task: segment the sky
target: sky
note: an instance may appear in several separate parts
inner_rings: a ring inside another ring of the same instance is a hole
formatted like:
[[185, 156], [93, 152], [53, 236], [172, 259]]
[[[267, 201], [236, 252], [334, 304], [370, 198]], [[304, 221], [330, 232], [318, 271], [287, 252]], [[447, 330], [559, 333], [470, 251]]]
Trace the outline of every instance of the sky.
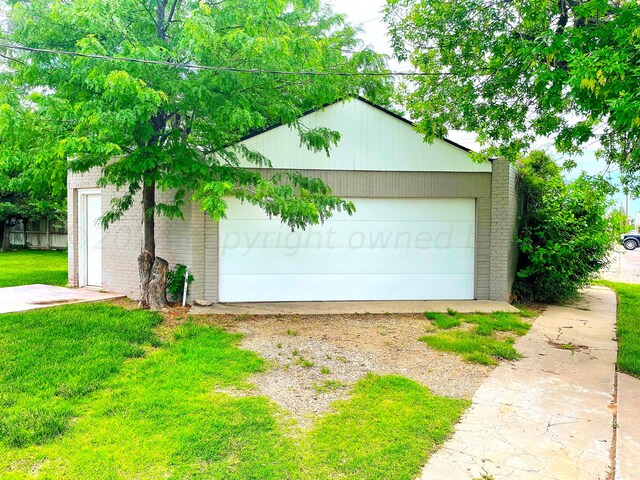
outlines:
[[[366, 45], [370, 45], [375, 51], [394, 57], [383, 16], [382, 12], [385, 5], [385, 0], [327, 0], [333, 7], [336, 12], [346, 14], [350, 23], [360, 25], [363, 29], [362, 38]], [[582, 170], [592, 175], [606, 171], [607, 167], [605, 163], [596, 159], [595, 153], [597, 148], [597, 143], [586, 148], [583, 155], [577, 159], [578, 168], [566, 173], [569, 179], [576, 178]], [[475, 134], [467, 132], [453, 131], [449, 133], [449, 138], [472, 149], [478, 149], [478, 145], [475, 141]], [[552, 157], [561, 162], [563, 158], [554, 151], [551, 139], [541, 139], [536, 146], [548, 152]], [[640, 200], [631, 200], [629, 213], [631, 217], [640, 219]], [[390, 68], [395, 71], [403, 71], [412, 70], [410, 65], [398, 62], [392, 58], [389, 63]], [[626, 197], [621, 193], [613, 198], [618, 204], [624, 206]], [[616, 173], [612, 171], [612, 176], [616, 178]]]

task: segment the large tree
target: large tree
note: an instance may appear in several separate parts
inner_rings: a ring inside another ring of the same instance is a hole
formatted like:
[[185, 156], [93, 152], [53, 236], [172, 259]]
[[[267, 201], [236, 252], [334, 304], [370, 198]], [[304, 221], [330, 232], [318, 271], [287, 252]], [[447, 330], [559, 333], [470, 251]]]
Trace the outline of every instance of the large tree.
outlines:
[[4, 252], [9, 249], [9, 231], [13, 221], [22, 220], [24, 226], [27, 220], [49, 219], [63, 214], [65, 210], [66, 196], [66, 165], [60, 161], [54, 150], [56, 135], [50, 135], [61, 128], [58, 119], [48, 119], [35, 113], [28, 102], [23, 102], [17, 92], [0, 83], [0, 234], [1, 248]]
[[[317, 0], [231, 0], [209, 1], [183, 0], [33, 0], [13, 3], [6, 36], [19, 45], [114, 57], [123, 57], [184, 64], [176, 66], [46, 54], [12, 50], [12, 85], [30, 98], [34, 110], [46, 116], [56, 116], [66, 129], [54, 132], [57, 153], [73, 171], [83, 172], [98, 166], [102, 172], [101, 185], [116, 185], [121, 193], [102, 220], [105, 227], [119, 218], [141, 195], [143, 211], [143, 248], [139, 259], [142, 303], [157, 309], [165, 305], [164, 282], [165, 261], [155, 256], [154, 225], [156, 214], [180, 218], [182, 202], [194, 199], [216, 220], [225, 214], [224, 196], [235, 196], [258, 206], [295, 228], [322, 221], [338, 209], [353, 210], [353, 205], [333, 195], [330, 188], [319, 180], [292, 173], [259, 174], [255, 169], [242, 168], [248, 161], [253, 167], [270, 167], [269, 159], [237, 143], [243, 136], [282, 121], [298, 131], [302, 145], [314, 150], [327, 152], [340, 138], [339, 132], [305, 126], [299, 118], [304, 111], [358, 92], [378, 99], [388, 94], [389, 84], [374, 76], [294, 75], [279, 72], [309, 71], [331, 73], [379, 72], [384, 66], [383, 58], [360, 46], [356, 31]], [[157, 190], [172, 192], [172, 201], [156, 201]], [[210, 67], [193, 68], [185, 64]]]
[[576, 155], [586, 146], [600, 142], [602, 158], [620, 167], [625, 187], [640, 195], [640, 7], [636, 0], [387, 0], [386, 19], [389, 23], [396, 53], [402, 59], [410, 61], [424, 76], [414, 78], [403, 98], [427, 139], [444, 136], [449, 128], [477, 132], [488, 156], [504, 155], [512, 158], [531, 145], [537, 137], [553, 137], [558, 151]]

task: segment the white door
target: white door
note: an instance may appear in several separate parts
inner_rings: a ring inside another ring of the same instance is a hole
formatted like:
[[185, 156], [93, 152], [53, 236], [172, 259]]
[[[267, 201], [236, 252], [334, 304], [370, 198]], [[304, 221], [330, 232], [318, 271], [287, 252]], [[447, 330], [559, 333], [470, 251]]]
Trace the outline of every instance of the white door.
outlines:
[[80, 286], [102, 286], [102, 229], [100, 224], [101, 208], [101, 194], [93, 191], [88, 192], [80, 192], [79, 199], [80, 210], [79, 213], [79, 250]]
[[222, 302], [282, 301], [399, 300], [456, 299], [474, 299], [475, 231], [475, 199], [407, 199], [353, 198], [357, 211], [352, 217], [341, 212], [321, 226], [312, 226], [303, 231], [293, 231], [277, 219], [269, 219], [260, 209], [233, 199], [228, 200], [227, 218], [221, 221], [219, 227], [219, 295]]

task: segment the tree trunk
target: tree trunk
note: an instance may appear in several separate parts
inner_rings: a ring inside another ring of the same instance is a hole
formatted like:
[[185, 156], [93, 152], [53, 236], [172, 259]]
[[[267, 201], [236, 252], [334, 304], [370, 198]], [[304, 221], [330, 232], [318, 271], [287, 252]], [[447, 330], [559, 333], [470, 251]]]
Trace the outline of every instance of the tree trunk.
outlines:
[[1, 251], [6, 252], [10, 250], [10, 219], [6, 219], [6, 220], [2, 222], [2, 229], [1, 234], [2, 240]]
[[[147, 185], [146, 178], [142, 190], [143, 222], [143, 248], [138, 260], [140, 279], [140, 302], [142, 306], [155, 310], [160, 310], [168, 306], [166, 295], [166, 275], [168, 267], [168, 262], [162, 258], [156, 257], [155, 252], [155, 180]], [[156, 35], [161, 40], [166, 40], [165, 25], [166, 21], [165, 14], [168, 0], [158, 0], [156, 6]], [[166, 119], [161, 111], [151, 119], [154, 130], [159, 133], [166, 126]], [[158, 138], [152, 138], [151, 143], [155, 142]]]
[[138, 258], [141, 283], [141, 297], [140, 302], [143, 306], [152, 310], [162, 310], [168, 306], [166, 295], [166, 275], [168, 268], [168, 262], [160, 257], [153, 258], [148, 252], [143, 252]]
[[140, 302], [143, 307], [155, 310], [160, 310], [167, 307], [168, 303], [166, 297], [166, 274], [168, 267], [168, 262], [161, 258], [155, 256], [155, 216], [154, 212], [155, 202], [155, 181], [148, 185], [144, 185], [142, 192], [143, 222], [143, 247], [142, 252], [138, 259], [139, 272], [140, 276]]

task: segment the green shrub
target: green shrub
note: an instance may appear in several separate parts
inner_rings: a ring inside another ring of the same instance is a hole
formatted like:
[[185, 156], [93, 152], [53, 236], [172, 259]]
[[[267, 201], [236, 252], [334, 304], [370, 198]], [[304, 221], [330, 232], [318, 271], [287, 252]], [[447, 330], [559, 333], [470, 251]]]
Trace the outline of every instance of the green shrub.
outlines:
[[[185, 276], [188, 268], [182, 264], [177, 264], [174, 269], [167, 272], [167, 293], [170, 300], [177, 301], [181, 301], [185, 285]], [[195, 279], [190, 273], [187, 278], [189, 284]]]
[[589, 284], [607, 263], [608, 253], [617, 236], [606, 211], [610, 205], [608, 198], [613, 188], [604, 179], [583, 174], [573, 182], [567, 183], [563, 180], [560, 168], [544, 152], [532, 152], [522, 163], [520, 170], [523, 199], [523, 208], [518, 243], [520, 253], [517, 276], [513, 288], [514, 295], [524, 301], [555, 303], [567, 300], [576, 295], [579, 289]]

